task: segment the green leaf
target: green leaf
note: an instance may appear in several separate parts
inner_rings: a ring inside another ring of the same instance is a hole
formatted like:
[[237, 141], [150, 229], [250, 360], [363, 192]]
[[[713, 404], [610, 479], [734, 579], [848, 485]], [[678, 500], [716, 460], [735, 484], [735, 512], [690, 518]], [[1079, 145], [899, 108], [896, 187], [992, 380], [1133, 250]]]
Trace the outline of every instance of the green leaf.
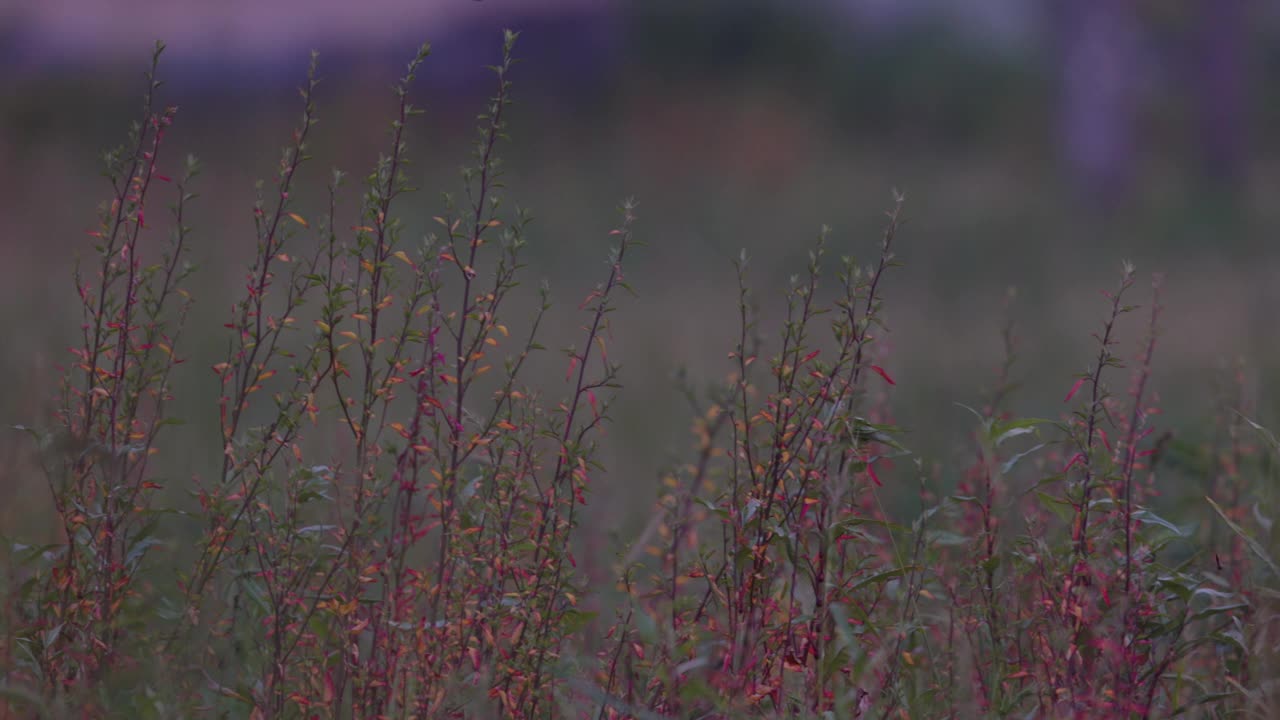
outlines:
[[43, 645], [46, 649], [52, 647], [57, 641], [66, 623], [59, 623], [59, 624], [43, 632], [41, 640]]
[[992, 423], [987, 432], [988, 439], [994, 447], [998, 447], [1006, 441], [1015, 437], [1027, 434], [1034, 433], [1037, 426], [1045, 424], [1056, 424], [1055, 421], [1039, 418], [1025, 418], [1016, 420]]
[[125, 565], [131, 569], [136, 570], [146, 552], [150, 547], [163, 544], [162, 541], [154, 537], [143, 537], [133, 544], [129, 550], [125, 560]]
[[881, 583], [894, 578], [900, 577], [909, 572], [919, 569], [915, 566], [905, 566], [879, 573], [863, 579], [853, 584], [850, 589], [852, 591], [874, 583]]
[[1172, 710], [1169, 715], [1172, 718], [1187, 712], [1192, 708], [1218, 702], [1224, 700], [1229, 700], [1237, 697], [1237, 693], [1233, 692], [1220, 692], [1216, 693], [1208, 693]]
[[1268, 429], [1248, 417], [1237, 411], [1237, 414], [1266, 440], [1273, 450], [1280, 454], [1280, 440]]
[[954, 404], [959, 407], [966, 410], [975, 416], [979, 421], [984, 423], [984, 427], [986, 427], [987, 419], [977, 410], [969, 406], [959, 402], [955, 402]]
[[933, 530], [926, 533], [926, 542], [931, 545], [938, 546], [958, 546], [965, 545], [971, 542], [970, 538], [961, 534], [944, 530]]
[[1039, 443], [1021, 452], [1014, 455], [1003, 463], [1000, 470], [1001, 474], [1008, 474], [1017, 463], [1026, 457], [1046, 447], [1050, 443]]
[[1157, 587], [1171, 591], [1175, 594], [1184, 602], [1189, 602], [1194, 592], [1195, 587], [1197, 583], [1182, 575], [1158, 577], [1156, 581]]
[[1188, 619], [1189, 622], [1199, 620], [1218, 615], [1238, 611], [1247, 611], [1250, 606], [1246, 603], [1237, 603], [1231, 605], [1206, 608], [1191, 615]]
[[579, 631], [597, 617], [598, 612], [590, 611], [583, 611], [570, 608], [563, 613], [562, 628], [565, 634], [573, 634]]
[[327, 533], [335, 530], [339, 527], [335, 525], [315, 524], [317, 525], [310, 525], [298, 528], [296, 531], [296, 535], [301, 535]]
[[897, 532], [904, 532], [907, 528], [898, 524], [882, 520], [872, 518], [850, 517], [841, 520], [829, 527], [829, 536], [834, 538], [841, 534], [846, 534], [861, 526], [866, 525], [878, 526], [890, 531]]
[[1074, 507], [1068, 502], [1062, 499], [1037, 490], [1035, 493], [1046, 507], [1064, 522], [1072, 522], [1076, 512]]
[[1223, 510], [1213, 499], [1206, 496], [1206, 499], [1231, 530], [1244, 540], [1249, 547], [1268, 567], [1276, 576], [1280, 579], [1280, 567], [1276, 562], [1256, 540], [1243, 528], [1226, 516]]
[[1190, 535], [1193, 529], [1192, 525], [1185, 529], [1179, 527], [1167, 520], [1144, 508], [1133, 512], [1132, 517], [1142, 523], [1148, 525], [1152, 525], [1163, 528], [1180, 537], [1186, 537]]

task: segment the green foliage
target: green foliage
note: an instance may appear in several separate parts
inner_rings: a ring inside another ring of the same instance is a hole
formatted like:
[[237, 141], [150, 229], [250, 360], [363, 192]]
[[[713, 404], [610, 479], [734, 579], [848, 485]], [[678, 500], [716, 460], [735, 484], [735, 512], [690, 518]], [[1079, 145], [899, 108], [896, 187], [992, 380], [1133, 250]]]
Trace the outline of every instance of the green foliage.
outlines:
[[[1119, 348], [1118, 317], [1145, 309], [1128, 303], [1138, 277], [1127, 263], [1061, 417], [1016, 417], [1006, 409], [1016, 365], [1012, 324], [996, 388], [971, 409], [967, 449], [941, 461], [920, 457], [895, 417], [885, 287], [893, 279], [905, 198], [896, 194], [872, 262], [829, 258], [827, 229], [786, 291], [779, 327], [763, 328], [745, 254], [738, 260], [739, 296], [727, 377], [704, 392], [689, 388], [694, 442], [687, 459], [664, 473], [650, 523], [610, 568], [581, 569], [574, 553], [591, 523], [590, 488], [604, 471], [597, 443], [622, 379], [609, 347], [633, 237], [635, 203], [624, 203], [603, 278], [579, 305], [580, 342], [564, 350], [564, 385], [549, 389], [526, 379], [550, 300], [516, 309], [529, 216], [508, 206], [502, 182], [515, 33], [507, 33], [460, 193], [445, 194], [425, 236], [406, 225], [400, 210], [414, 192], [406, 131], [422, 112], [409, 101], [428, 47], [421, 47], [397, 85], [388, 145], [365, 177], [355, 226], [338, 220], [347, 175], [333, 171], [325, 211], [309, 218], [297, 200], [318, 120], [316, 59], [302, 91], [302, 118], [253, 208], [255, 246], [225, 325], [225, 354], [216, 364], [219, 464], [196, 478], [189, 504], [166, 505], [150, 457], [182, 450], [164, 444], [189, 304], [188, 217], [198, 163], [188, 158], [176, 183], [163, 173], [174, 110], [155, 104], [157, 46], [142, 115], [125, 146], [105, 156], [113, 194], [103, 206], [89, 259], [74, 271], [84, 330], [46, 426], [21, 429], [46, 480], [60, 536], [48, 545], [6, 539], [0, 707], [15, 714], [54, 717], [597, 717], [1269, 716], [1277, 705], [1275, 499], [1263, 482], [1280, 442], [1251, 419], [1264, 448], [1244, 442], [1239, 413], [1218, 413], [1224, 444], [1165, 443], [1149, 384], [1162, 307], [1156, 278], [1135, 360]], [[1198, 515], [1175, 515], [1157, 504], [1164, 478], [1177, 472], [1201, 482], [1209, 494]], [[158, 241], [148, 209], [166, 184], [173, 184], [171, 233]], [[160, 552], [180, 563], [168, 573]]]

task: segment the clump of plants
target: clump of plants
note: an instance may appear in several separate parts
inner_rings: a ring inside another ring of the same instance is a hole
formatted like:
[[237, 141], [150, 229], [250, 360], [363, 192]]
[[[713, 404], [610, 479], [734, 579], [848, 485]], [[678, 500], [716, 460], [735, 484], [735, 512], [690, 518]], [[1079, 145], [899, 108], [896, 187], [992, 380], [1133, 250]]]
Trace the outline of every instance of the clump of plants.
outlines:
[[[624, 265], [634, 247], [635, 204], [623, 204], [603, 275], [576, 310], [515, 306], [530, 220], [507, 201], [502, 182], [515, 33], [507, 33], [459, 193], [444, 195], [430, 229], [408, 227], [404, 210], [414, 196], [407, 130], [422, 111], [411, 102], [414, 77], [430, 50], [424, 45], [398, 82], [387, 147], [361, 181], [355, 221], [340, 215], [349, 177], [332, 172], [326, 212], [308, 214], [295, 199], [318, 119], [316, 58], [301, 93], [302, 117], [252, 209], [254, 249], [222, 327], [227, 350], [202, 375], [218, 388], [218, 465], [198, 475], [185, 499], [156, 470], [156, 456], [184, 451], [165, 442], [186, 349], [199, 163], [168, 157], [178, 111], [160, 104], [155, 48], [141, 115], [124, 146], [104, 156], [111, 190], [74, 279], [83, 319], [50, 419], [28, 429], [59, 527], [56, 544], [7, 543], [1, 707], [6, 716], [336, 718], [707, 718], [1267, 716], [1275, 706], [1277, 564], [1269, 550], [1274, 502], [1260, 483], [1280, 445], [1225, 393], [1213, 446], [1177, 446], [1161, 428], [1151, 377], [1161, 312], [1158, 278], [1143, 309], [1131, 304], [1139, 276], [1127, 264], [1108, 301], [1087, 368], [1045, 418], [1016, 418], [1006, 408], [1015, 384], [1016, 330], [1005, 329], [1006, 361], [972, 417], [966, 458], [922, 459], [895, 420], [885, 305], [905, 204], [898, 194], [871, 262], [829, 257], [827, 229], [787, 291], [782, 327], [762, 328], [744, 254], [739, 263], [738, 341], [727, 349], [728, 376], [708, 390], [689, 388], [694, 444], [686, 462], [664, 473], [650, 524], [617, 554], [613, 583], [591, 583], [574, 557], [601, 466], [596, 442], [623, 376], [610, 353], [611, 315], [627, 286]], [[528, 377], [544, 321], [580, 323], [581, 340], [564, 351], [564, 384], [548, 386]], [[1197, 518], [1167, 519], [1154, 509], [1167, 477], [1196, 477], [1209, 496]], [[1144, 312], [1146, 333], [1134, 350], [1117, 336], [1118, 317]], [[906, 491], [916, 509], [894, 513]]]

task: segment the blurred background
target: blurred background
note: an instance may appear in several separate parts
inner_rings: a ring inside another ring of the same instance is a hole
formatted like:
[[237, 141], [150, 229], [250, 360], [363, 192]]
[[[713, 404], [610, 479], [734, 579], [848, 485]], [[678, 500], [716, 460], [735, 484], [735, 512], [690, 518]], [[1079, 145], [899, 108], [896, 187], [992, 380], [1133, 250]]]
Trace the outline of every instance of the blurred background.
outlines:
[[[1273, 318], [1280, 307], [1280, 263], [1273, 237], [1280, 221], [1280, 11], [1274, 3], [1227, 0], [459, 0], [413, 1], [4, 0], [0, 5], [0, 213], [0, 369], [9, 380], [0, 405], [6, 425], [38, 419], [79, 323], [70, 272], [109, 187], [99, 175], [99, 153], [121, 142], [138, 106], [152, 43], [164, 40], [162, 102], [179, 106], [169, 158], [194, 152], [206, 165], [193, 215], [199, 276], [178, 410], [189, 420], [169, 440], [190, 448], [164, 470], [178, 479], [208, 473], [217, 457], [215, 386], [206, 362], [226, 348], [221, 326], [253, 243], [254, 181], [270, 176], [301, 110], [297, 98], [311, 48], [321, 52], [320, 119], [298, 201], [318, 209], [331, 166], [363, 178], [386, 146], [392, 85], [421, 41], [433, 44], [414, 102], [426, 108], [409, 145], [422, 191], [400, 207], [408, 226], [425, 232], [469, 156], [473, 121], [494, 86], [484, 66], [499, 59], [502, 27], [521, 31], [506, 165], [508, 199], [533, 213], [527, 285], [546, 277], [558, 304], [546, 346], [556, 348], [576, 338], [576, 305], [602, 274], [618, 203], [636, 196], [641, 240], [628, 277], [638, 293], [614, 316], [614, 347], [627, 387], [615, 407], [604, 456], [610, 472], [593, 505], [608, 527], [639, 528], [662, 469], [687, 457], [689, 414], [672, 378], [681, 367], [702, 387], [724, 377], [734, 341], [736, 282], [731, 262], [743, 248], [765, 321], [776, 329], [788, 276], [801, 271], [821, 225], [832, 226], [831, 251], [873, 261], [894, 187], [908, 198], [897, 269], [885, 285], [890, 406], [944, 487], [954, 481], [972, 417], [954, 403], [979, 404], [1001, 363], [1005, 297], [1016, 286], [1011, 312], [1020, 340], [1013, 410], [1056, 418], [1073, 380], [1098, 354], [1093, 340], [1124, 259], [1139, 267], [1134, 303], [1147, 303], [1151, 272], [1167, 276], [1156, 382], [1168, 427], [1193, 440], [1212, 411], [1221, 377], [1243, 363], [1250, 411], [1267, 418], [1280, 355]], [[1134, 358], [1144, 333], [1145, 312], [1123, 323], [1117, 354]], [[21, 509], [44, 502], [37, 482], [23, 485]], [[563, 375], [562, 356], [552, 354], [547, 377]], [[5, 523], [38, 516], [14, 509]], [[1111, 387], [1123, 393], [1128, 379], [1116, 373]]]

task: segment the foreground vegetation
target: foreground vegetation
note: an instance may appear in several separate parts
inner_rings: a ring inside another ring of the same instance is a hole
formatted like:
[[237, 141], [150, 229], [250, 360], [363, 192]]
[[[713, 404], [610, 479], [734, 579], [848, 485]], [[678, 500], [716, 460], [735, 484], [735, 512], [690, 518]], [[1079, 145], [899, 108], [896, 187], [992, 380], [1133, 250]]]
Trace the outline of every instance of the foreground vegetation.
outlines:
[[[348, 178], [332, 173], [327, 211], [308, 217], [293, 197], [317, 119], [315, 62], [302, 94], [303, 116], [252, 211], [257, 247], [225, 321], [226, 353], [210, 369], [218, 390], [220, 464], [197, 477], [186, 501], [154, 469], [159, 454], [185, 452], [163, 442], [184, 350], [197, 163], [167, 158], [176, 111], [159, 103], [154, 57], [142, 115], [125, 146], [105, 157], [113, 193], [102, 208], [89, 261], [74, 272], [84, 320], [50, 419], [27, 429], [56, 511], [61, 541], [46, 547], [7, 542], [2, 706], [9, 717], [580, 717], [603, 718], [1087, 717], [1270, 716], [1276, 707], [1278, 567], [1272, 553], [1274, 436], [1239, 413], [1229, 394], [1213, 420], [1221, 440], [1191, 462], [1162, 429], [1151, 380], [1161, 313], [1159, 278], [1138, 307], [1139, 275], [1127, 265], [1107, 297], [1087, 373], [1061, 380], [1065, 404], [1036, 419], [1011, 416], [1017, 333], [1005, 329], [1006, 361], [966, 432], [972, 444], [960, 458], [921, 459], [892, 415], [893, 363], [885, 344], [884, 284], [892, 282], [904, 198], [896, 196], [870, 263], [829, 256], [826, 229], [789, 287], [781, 327], [762, 327], [745, 257], [739, 258], [738, 334], [721, 384], [688, 392], [694, 423], [688, 460], [663, 475], [649, 525], [603, 570], [578, 567], [593, 486], [603, 474], [596, 442], [624, 377], [610, 355], [612, 311], [628, 298], [624, 266], [634, 249], [635, 205], [623, 205], [603, 275], [575, 312], [516, 303], [529, 218], [504, 200], [500, 151], [506, 139], [514, 35], [509, 33], [460, 194], [447, 195], [425, 238], [397, 218], [412, 189], [405, 132], [419, 112], [409, 98], [424, 46], [398, 84], [388, 148], [366, 177], [355, 222], [340, 218]], [[543, 386], [527, 378], [544, 322], [582, 324], [580, 341], [563, 352], [563, 385]], [[1154, 506], [1175, 466], [1204, 486], [1199, 516], [1162, 518]], [[1144, 336], [1122, 340], [1116, 324], [1124, 314], [1141, 314]], [[910, 514], [890, 513], [904, 496], [915, 499]]]

